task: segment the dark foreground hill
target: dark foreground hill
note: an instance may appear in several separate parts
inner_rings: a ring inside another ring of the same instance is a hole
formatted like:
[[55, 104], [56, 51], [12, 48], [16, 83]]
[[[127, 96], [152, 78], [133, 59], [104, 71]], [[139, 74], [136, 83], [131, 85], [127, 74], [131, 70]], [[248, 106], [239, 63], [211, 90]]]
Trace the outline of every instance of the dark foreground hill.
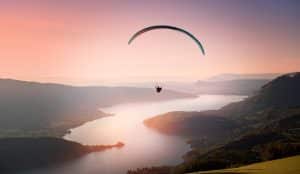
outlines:
[[192, 95], [166, 90], [158, 96], [153, 89], [145, 88], [123, 87], [77, 87], [54, 84], [45, 84], [12, 80], [0, 80], [0, 137], [21, 136], [61, 136], [65, 134], [69, 128], [75, 127], [87, 121], [93, 120], [103, 116], [107, 116], [108, 115], [98, 110], [101, 107], [110, 106], [116, 104], [131, 102], [133, 102], [167, 100], [177, 98], [192, 97]]
[[91, 152], [104, 150], [115, 147], [120, 148], [125, 144], [119, 143], [113, 145], [101, 146], [85, 146], [75, 142], [68, 141], [58, 138], [6, 138], [4, 139], [0, 139], [0, 172], [5, 173], [14, 171], [15, 172], [22, 170], [22, 171], [26, 170], [40, 167], [44, 167], [56, 165], [60, 165], [65, 162], [75, 159], [84, 155]]
[[191, 139], [190, 142], [194, 150], [185, 155], [185, 163], [169, 169], [173, 173], [182, 173], [203, 170], [207, 170], [231, 167], [261, 161], [275, 159], [300, 154], [300, 73], [291, 73], [279, 77], [262, 87], [260, 91], [255, 95], [247, 98], [243, 101], [227, 105], [219, 110], [206, 111], [200, 112], [172, 112], [149, 119], [145, 121], [146, 125], [163, 133], [185, 136]]

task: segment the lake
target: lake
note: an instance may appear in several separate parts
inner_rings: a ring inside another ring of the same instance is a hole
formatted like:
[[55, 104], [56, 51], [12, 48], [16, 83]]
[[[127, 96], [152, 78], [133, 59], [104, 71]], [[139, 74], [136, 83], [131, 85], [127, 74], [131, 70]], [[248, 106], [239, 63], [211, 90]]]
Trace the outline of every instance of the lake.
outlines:
[[144, 126], [142, 120], [161, 114], [172, 111], [197, 111], [213, 109], [217, 109], [229, 103], [242, 100], [246, 96], [226, 95], [201, 95], [196, 98], [181, 99], [168, 101], [140, 103], [123, 104], [99, 109], [105, 112], [115, 114], [110, 117], [101, 118], [97, 120], [89, 122], [79, 127], [72, 129], [70, 133], [63, 138], [89, 145], [102, 144], [114, 144], [119, 141], [124, 142], [125, 146], [119, 149], [115, 148], [100, 152], [88, 154], [76, 160], [63, 164], [65, 165], [58, 166], [26, 172], [26, 174], [89, 174], [125, 174], [128, 169], [132, 169], [146, 167], [164, 165], [174, 165], [183, 161], [182, 156], [191, 149], [184, 138], [174, 136], [164, 135]]

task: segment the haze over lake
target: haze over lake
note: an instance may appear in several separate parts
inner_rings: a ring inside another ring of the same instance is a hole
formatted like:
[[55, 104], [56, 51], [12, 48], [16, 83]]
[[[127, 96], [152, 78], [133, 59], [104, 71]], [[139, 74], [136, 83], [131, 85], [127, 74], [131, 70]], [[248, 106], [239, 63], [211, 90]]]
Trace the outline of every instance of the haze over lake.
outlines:
[[38, 174], [42, 173], [51, 174], [57, 173], [70, 174], [78, 173], [93, 174], [123, 174], [129, 169], [162, 165], [173, 165], [182, 162], [182, 157], [190, 148], [185, 139], [179, 137], [164, 135], [144, 126], [143, 120], [161, 114], [172, 111], [197, 111], [213, 109], [217, 109], [229, 103], [242, 100], [246, 96], [220, 95], [202, 95], [195, 98], [181, 99], [169, 101], [159, 102], [135, 103], [118, 105], [106, 108], [101, 108], [102, 111], [114, 114], [114, 116], [102, 118], [85, 124], [81, 126], [71, 130], [71, 134], [67, 135], [63, 138], [89, 145], [98, 144], [113, 144], [119, 141], [125, 142], [125, 147], [118, 149], [113, 149], [89, 154], [77, 160], [55, 167], [27, 172], [25, 174]]

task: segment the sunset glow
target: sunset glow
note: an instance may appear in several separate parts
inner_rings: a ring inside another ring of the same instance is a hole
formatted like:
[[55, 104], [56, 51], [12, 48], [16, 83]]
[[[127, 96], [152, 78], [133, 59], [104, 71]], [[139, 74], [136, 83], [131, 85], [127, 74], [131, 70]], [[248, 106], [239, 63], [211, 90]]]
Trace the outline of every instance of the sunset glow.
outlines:
[[[250, 3], [235, 0], [223, 2], [206, 0], [184, 2], [186, 1], [95, 1], [91, 0], [87, 1], [80, 0], [42, 1], [30, 0], [20, 2], [14, 0], [0, 2], [0, 58], [0, 77], [34, 81], [67, 83], [76, 85], [101, 84], [163, 80], [175, 80], [184, 81], [201, 79], [223, 73], [282, 73], [300, 70], [300, 58], [299, 47], [300, 37], [299, 6], [293, 5], [292, 1], [254, 1], [257, 3]], [[193, 33], [203, 44], [207, 52], [206, 56], [202, 56], [196, 45], [183, 35], [171, 31], [154, 31], [139, 38], [130, 47], [127, 43], [132, 34], [143, 27], [157, 24], [166, 24], [178, 26], [186, 29]]]
[[[300, 9], [300, 0], [0, 0], [0, 173], [37, 174], [155, 174], [218, 173], [293, 174], [300, 170]], [[260, 168], [266, 164], [268, 168]]]

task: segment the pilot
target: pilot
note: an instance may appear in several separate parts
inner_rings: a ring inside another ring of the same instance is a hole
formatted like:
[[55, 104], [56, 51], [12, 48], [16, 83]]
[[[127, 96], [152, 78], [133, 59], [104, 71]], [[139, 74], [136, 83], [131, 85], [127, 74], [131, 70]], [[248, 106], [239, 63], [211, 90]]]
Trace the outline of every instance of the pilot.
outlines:
[[162, 88], [163, 87], [158, 86], [154, 87], [156, 88], [156, 92], [159, 93], [161, 92]]

